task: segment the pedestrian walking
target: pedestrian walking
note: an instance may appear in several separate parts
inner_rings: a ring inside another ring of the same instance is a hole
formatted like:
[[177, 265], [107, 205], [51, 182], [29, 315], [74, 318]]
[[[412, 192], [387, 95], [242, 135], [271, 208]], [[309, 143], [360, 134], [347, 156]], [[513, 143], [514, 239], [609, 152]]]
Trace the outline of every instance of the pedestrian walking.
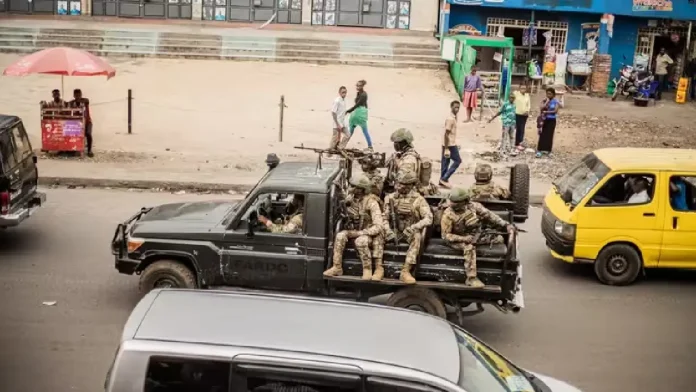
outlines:
[[372, 142], [369, 134], [367, 122], [368, 118], [368, 103], [367, 105], [368, 96], [364, 89], [366, 82], [365, 80], [359, 80], [356, 85], [357, 94], [355, 100], [355, 105], [346, 111], [346, 113], [350, 114], [349, 122], [350, 134], [352, 136], [356, 127], [360, 127], [366, 140], [369, 149], [372, 149]]
[[655, 74], [659, 82], [657, 94], [657, 100], [662, 100], [662, 93], [668, 90], [668, 80], [669, 68], [674, 62], [668, 54], [667, 56], [665, 49], [661, 48], [658, 55], [655, 60]]
[[470, 123], [473, 111], [478, 107], [477, 96], [478, 91], [483, 91], [482, 87], [481, 78], [477, 74], [477, 69], [474, 65], [471, 69], [470, 75], [466, 76], [464, 80], [464, 90], [462, 98], [462, 103], [466, 109], [467, 117], [465, 121]]
[[338, 91], [338, 95], [335, 99], [332, 106], [331, 112], [333, 123], [332, 122], [333, 130], [329, 149], [341, 149], [345, 148], [351, 136], [346, 127], [345, 121], [346, 109], [345, 98], [347, 94], [347, 90], [345, 86], [341, 86]]
[[87, 152], [88, 157], [93, 157], [92, 147], [93, 143], [92, 128], [93, 127], [90, 110], [90, 104], [89, 99], [83, 97], [81, 89], [75, 89], [73, 94], [74, 99], [70, 103], [71, 107], [84, 107], [85, 127], [84, 131], [85, 135]]
[[501, 139], [499, 147], [499, 152], [502, 157], [507, 157], [508, 155], [517, 156], [517, 151], [514, 146], [516, 123], [516, 112], [515, 101], [516, 99], [514, 94], [510, 94], [507, 102], [504, 103], [498, 113], [491, 118], [488, 122], [489, 123], [499, 116], [501, 117], [502, 126]]
[[521, 84], [518, 90], [514, 92], [515, 96], [515, 118], [516, 116], [515, 125], [516, 130], [515, 141], [515, 146], [519, 152], [524, 150], [524, 141], [526, 125], [531, 108], [531, 98], [528, 92], [525, 84]]
[[536, 157], [540, 158], [545, 155], [549, 156], [552, 152], [554, 136], [559, 108], [559, 103], [555, 97], [556, 96], [555, 89], [549, 87], [546, 91], [546, 99], [543, 100], [541, 106], [540, 114], [537, 120], [539, 131], [539, 141], [538, 141]]
[[461, 159], [458, 146], [457, 147], [456, 141], [458, 114], [460, 107], [460, 101], [452, 101], [450, 104], [450, 112], [445, 122], [445, 130], [443, 140], [441, 163], [441, 174], [439, 182], [439, 185], [445, 188], [451, 188], [449, 181], [450, 177], [456, 172], [461, 163]]

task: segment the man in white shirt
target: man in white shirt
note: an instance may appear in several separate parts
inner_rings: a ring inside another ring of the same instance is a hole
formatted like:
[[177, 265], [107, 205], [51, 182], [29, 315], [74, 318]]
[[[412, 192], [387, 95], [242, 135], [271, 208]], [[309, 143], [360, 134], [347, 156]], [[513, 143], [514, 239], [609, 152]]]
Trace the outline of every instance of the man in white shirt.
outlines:
[[664, 48], [661, 48], [658, 55], [655, 60], [655, 74], [659, 82], [657, 94], [657, 98], [658, 100], [662, 98], [662, 92], [667, 90], [668, 85], [668, 81], [669, 67], [675, 62], [666, 53]]
[[648, 181], [644, 178], [639, 178], [632, 184], [633, 193], [628, 200], [628, 204], [645, 204], [651, 201], [647, 191], [649, 186]]
[[333, 123], [333, 131], [331, 141], [329, 148], [332, 149], [341, 148], [345, 148], [351, 136], [345, 123], [346, 115], [346, 109], [345, 98], [347, 94], [347, 90], [345, 86], [341, 86], [339, 89], [339, 96], [334, 100], [331, 112]]

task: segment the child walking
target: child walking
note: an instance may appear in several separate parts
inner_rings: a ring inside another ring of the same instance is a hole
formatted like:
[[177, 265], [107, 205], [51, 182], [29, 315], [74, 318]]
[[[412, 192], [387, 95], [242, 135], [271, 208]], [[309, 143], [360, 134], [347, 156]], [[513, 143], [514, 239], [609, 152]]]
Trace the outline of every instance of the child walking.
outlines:
[[517, 150], [515, 149], [516, 121], [515, 96], [514, 94], [510, 94], [508, 102], [505, 102], [498, 113], [487, 122], [489, 123], [499, 116], [501, 116], [502, 126], [502, 132], [499, 152], [502, 157], [513, 156], [517, 156]]

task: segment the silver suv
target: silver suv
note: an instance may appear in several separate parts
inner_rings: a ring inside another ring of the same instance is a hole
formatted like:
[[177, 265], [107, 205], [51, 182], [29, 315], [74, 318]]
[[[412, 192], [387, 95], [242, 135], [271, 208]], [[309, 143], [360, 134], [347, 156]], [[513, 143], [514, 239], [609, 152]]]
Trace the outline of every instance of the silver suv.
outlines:
[[483, 392], [580, 392], [575, 388], [558, 380], [524, 371], [461, 329], [441, 319], [422, 313], [401, 309], [323, 299], [312, 299], [268, 294], [162, 289], [148, 293], [134, 309], [125, 326], [120, 344], [105, 383], [106, 392], [235, 392], [239, 391], [376, 392], [454, 391]]

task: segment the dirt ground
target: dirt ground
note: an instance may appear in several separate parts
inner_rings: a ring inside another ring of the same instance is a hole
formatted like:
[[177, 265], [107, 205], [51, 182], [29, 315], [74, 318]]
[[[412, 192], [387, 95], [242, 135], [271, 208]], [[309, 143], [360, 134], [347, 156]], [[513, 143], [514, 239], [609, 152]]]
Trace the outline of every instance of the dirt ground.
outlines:
[[[356, 80], [366, 79], [369, 98], [369, 128], [376, 150], [391, 150], [390, 133], [405, 126], [414, 133], [418, 147], [424, 155], [439, 157], [441, 132], [452, 99], [457, 99], [446, 71], [376, 68], [353, 66], [319, 66], [310, 64], [146, 59], [109, 60], [118, 71], [113, 79], [76, 77], [65, 78], [65, 95], [71, 96], [74, 88], [81, 88], [85, 96], [91, 100], [97, 161], [165, 160], [174, 168], [181, 165], [199, 165], [201, 171], [213, 166], [249, 171], [265, 168], [264, 159], [272, 151], [284, 159], [304, 159], [315, 155], [292, 148], [301, 145], [324, 148], [328, 145], [332, 132], [331, 106], [340, 86], [348, 86], [347, 105], [354, 101]], [[39, 100], [49, 100], [51, 90], [61, 86], [60, 76], [39, 75], [20, 78], [1, 77], [3, 113], [19, 115], [23, 118], [36, 147], [40, 144]], [[127, 135], [127, 90], [133, 90], [133, 134]], [[282, 94], [285, 98], [283, 141], [279, 142], [279, 103]], [[484, 150], [486, 145], [477, 145], [462, 134], [463, 147], [472, 155], [475, 149]], [[348, 147], [366, 147], [362, 132], [357, 130]], [[0, 62], [2, 68], [19, 58], [14, 55], [1, 54]]]
[[[330, 108], [339, 86], [344, 85], [349, 89], [348, 103], [353, 103], [355, 81], [366, 79], [370, 111], [370, 131], [376, 150], [391, 151], [390, 133], [403, 126], [414, 133], [416, 146], [421, 154], [439, 162], [442, 131], [450, 101], [457, 98], [446, 71], [273, 63], [146, 59], [108, 59], [118, 71], [114, 79], [65, 77], [65, 95], [71, 97], [73, 88], [81, 88], [92, 103], [96, 157], [85, 161], [119, 164], [134, 163], [145, 171], [149, 167], [174, 173], [193, 169], [202, 172], [223, 171], [231, 176], [265, 171], [264, 158], [271, 152], [278, 154], [282, 160], [307, 160], [315, 156], [311, 153], [293, 149], [298, 145], [325, 147], [329, 142], [332, 124]], [[529, 162], [535, 175], [541, 180], [555, 178], [569, 165], [587, 152], [603, 146], [632, 146], [690, 148], [696, 145], [691, 129], [696, 116], [696, 107], [692, 104], [679, 105], [666, 101], [647, 108], [635, 107], [629, 102], [566, 94], [565, 106], [560, 113], [553, 158], [537, 160], [529, 152], [514, 160], [495, 164], [504, 173], [504, 166], [520, 161]], [[49, 99], [51, 90], [62, 85], [58, 76], [38, 75], [20, 78], [0, 77], [2, 113], [22, 116], [35, 147], [40, 147], [39, 101]], [[492, 152], [500, 134], [499, 122], [487, 122], [459, 123], [458, 141], [462, 149], [463, 163], [459, 172], [471, 172], [477, 161], [498, 159]], [[127, 134], [127, 89], [133, 90], [133, 134]], [[279, 103], [282, 94], [285, 98], [283, 141], [279, 141]], [[362, 133], [358, 130], [348, 146], [361, 148], [366, 146]], [[532, 148], [536, 143], [536, 130], [531, 120], [527, 132], [527, 142]], [[0, 67], [4, 68], [19, 57], [15, 55], [0, 54]], [[542, 97], [536, 96], [534, 108]]]
[[[648, 107], [636, 107], [631, 100], [625, 100], [621, 98], [614, 102], [607, 98], [598, 98], [577, 94], [565, 94], [565, 106], [561, 109], [554, 140], [554, 156], [550, 159], [535, 159], [533, 150], [528, 150], [523, 154], [506, 162], [499, 163], [505, 165], [518, 162], [528, 162], [536, 176], [541, 179], [553, 179], [584, 155], [596, 149], [607, 147], [691, 148], [696, 148], [696, 140], [693, 136], [693, 125], [696, 120], [696, 103], [676, 104], [671, 94], [666, 95], [664, 100]], [[500, 126], [498, 121], [487, 125], [484, 120], [474, 140], [478, 142], [487, 142], [491, 149], [497, 144], [500, 138]], [[534, 108], [542, 101], [542, 95], [536, 95], [532, 101], [533, 113], [528, 124], [526, 132], [526, 143], [528, 147], [535, 148], [538, 138], [535, 120], [538, 110]], [[494, 162], [499, 162], [497, 154], [483, 153], [477, 158]], [[484, 119], [490, 117], [484, 114]]]

